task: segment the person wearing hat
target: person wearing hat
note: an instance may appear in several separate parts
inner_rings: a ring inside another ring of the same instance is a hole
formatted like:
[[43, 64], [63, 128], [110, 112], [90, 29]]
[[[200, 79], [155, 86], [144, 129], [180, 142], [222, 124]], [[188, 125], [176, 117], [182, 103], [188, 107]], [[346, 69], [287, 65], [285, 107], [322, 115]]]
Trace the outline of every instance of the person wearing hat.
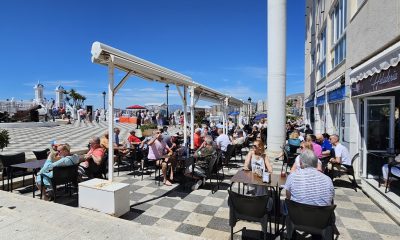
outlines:
[[[53, 177], [53, 168], [56, 167], [68, 166], [75, 165], [79, 163], [79, 156], [76, 154], [71, 154], [70, 149], [70, 144], [61, 144], [57, 146], [57, 152], [50, 153], [44, 165], [40, 170], [37, 175], [36, 182], [38, 189], [43, 190], [40, 192], [45, 193], [43, 197], [44, 200], [49, 200], [49, 195], [51, 196], [50, 192], [52, 191], [50, 181]], [[43, 186], [42, 184], [43, 181]]]

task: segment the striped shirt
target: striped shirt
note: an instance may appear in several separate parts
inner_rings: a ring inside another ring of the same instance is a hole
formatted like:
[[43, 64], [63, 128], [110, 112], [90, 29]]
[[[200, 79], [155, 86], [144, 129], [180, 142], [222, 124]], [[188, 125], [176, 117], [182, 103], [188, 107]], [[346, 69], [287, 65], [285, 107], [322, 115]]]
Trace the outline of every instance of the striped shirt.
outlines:
[[332, 205], [332, 201], [334, 196], [334, 188], [331, 179], [327, 176], [320, 172], [315, 168], [311, 168], [299, 169], [288, 176], [288, 177], [284, 188], [291, 193], [291, 200], [301, 203], [310, 205], [321, 206], [325, 206]]

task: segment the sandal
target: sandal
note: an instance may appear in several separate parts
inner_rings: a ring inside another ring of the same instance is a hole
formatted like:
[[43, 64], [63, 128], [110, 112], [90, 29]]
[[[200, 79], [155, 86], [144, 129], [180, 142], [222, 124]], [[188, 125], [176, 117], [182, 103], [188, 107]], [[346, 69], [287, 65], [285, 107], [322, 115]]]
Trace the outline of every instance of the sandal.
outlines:
[[168, 181], [167, 181], [163, 183], [164, 185], [168, 186], [172, 186], [172, 183]]

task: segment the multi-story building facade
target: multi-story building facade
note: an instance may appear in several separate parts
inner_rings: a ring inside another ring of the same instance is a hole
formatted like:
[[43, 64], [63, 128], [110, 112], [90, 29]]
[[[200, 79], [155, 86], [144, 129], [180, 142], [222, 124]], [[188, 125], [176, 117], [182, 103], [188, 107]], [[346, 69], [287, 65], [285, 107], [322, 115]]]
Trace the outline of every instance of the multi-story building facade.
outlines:
[[368, 182], [381, 174], [381, 168], [387, 159], [374, 157], [373, 155], [400, 150], [400, 122], [399, 118], [400, 96], [400, 1], [396, 0], [377, 1], [373, 0], [306, 0], [306, 11], [305, 71], [305, 111], [304, 116], [307, 122], [311, 124], [316, 132], [325, 132], [339, 135], [341, 142], [349, 148], [351, 155], [360, 154], [360, 158], [355, 163], [356, 175], [362, 179]]

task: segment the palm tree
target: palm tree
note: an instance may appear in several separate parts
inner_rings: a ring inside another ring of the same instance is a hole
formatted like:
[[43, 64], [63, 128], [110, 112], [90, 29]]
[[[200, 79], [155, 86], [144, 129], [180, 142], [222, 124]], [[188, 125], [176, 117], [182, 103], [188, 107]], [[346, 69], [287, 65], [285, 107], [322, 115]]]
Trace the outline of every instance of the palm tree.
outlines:
[[[64, 92], [66, 96], [65, 95], [65, 100], [70, 106], [74, 106], [76, 108], [80, 108], [84, 103], [86, 99], [86, 97], [80, 94], [74, 89], [72, 88], [71, 90], [67, 91]], [[72, 100], [72, 103], [70, 103], [70, 100]]]

